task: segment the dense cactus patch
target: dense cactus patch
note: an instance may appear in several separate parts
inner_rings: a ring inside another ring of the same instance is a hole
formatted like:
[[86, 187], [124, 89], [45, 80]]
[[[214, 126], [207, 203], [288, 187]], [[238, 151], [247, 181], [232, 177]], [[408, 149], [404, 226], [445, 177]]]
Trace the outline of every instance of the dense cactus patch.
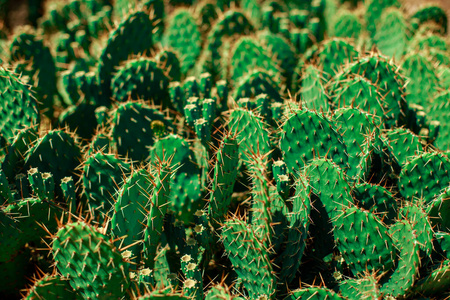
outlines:
[[[29, 26], [10, 29], [0, 27], [0, 299], [8, 299], [276, 299], [443, 299], [450, 296], [450, 144], [449, 125], [450, 48], [445, 11], [434, 5], [426, 5], [410, 16], [397, 0], [276, 0], [131, 0], [29, 1]], [[0, 18], [8, 17], [7, 2], [0, 0]]]

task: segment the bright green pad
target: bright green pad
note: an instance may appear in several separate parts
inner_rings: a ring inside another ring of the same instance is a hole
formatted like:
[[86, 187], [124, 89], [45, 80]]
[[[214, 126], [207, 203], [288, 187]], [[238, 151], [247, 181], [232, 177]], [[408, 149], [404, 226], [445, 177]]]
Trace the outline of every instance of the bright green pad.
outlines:
[[382, 222], [373, 214], [355, 207], [344, 210], [333, 222], [335, 226], [334, 234], [337, 247], [354, 276], [360, 275], [367, 271], [389, 271], [393, 266], [396, 254], [392, 240], [388, 233], [388, 230]]
[[266, 49], [261, 46], [255, 38], [245, 37], [241, 37], [234, 45], [231, 51], [231, 55], [229, 63], [230, 73], [230, 81], [233, 83], [237, 83], [246, 75], [250, 72], [256, 69], [264, 71], [269, 75], [276, 84], [279, 84], [280, 80], [280, 70], [278, 66], [267, 53]]
[[432, 103], [432, 95], [439, 89], [439, 79], [432, 64], [427, 57], [419, 53], [412, 53], [405, 56], [404, 60], [401, 66], [405, 77], [409, 79], [406, 89], [407, 94], [406, 97], [408, 104], [417, 104], [426, 107]]
[[375, 116], [374, 116], [355, 108], [350, 108], [348, 107], [339, 109], [334, 113], [333, 120], [338, 131], [341, 134], [343, 141], [347, 147], [349, 168], [346, 173], [349, 178], [358, 182], [370, 180], [368, 179], [371, 166], [371, 159], [367, 160], [364, 153], [371, 152], [375, 149], [375, 152], [381, 152], [381, 146], [378, 137], [380, 134], [381, 120]]
[[407, 220], [400, 220], [390, 227], [389, 232], [395, 244], [399, 251], [399, 258], [396, 269], [389, 279], [381, 288], [381, 292], [392, 297], [399, 297], [404, 296], [411, 289], [418, 277], [418, 273], [420, 264], [419, 249], [419, 242], [414, 232], [414, 228]]
[[308, 182], [307, 178], [301, 175], [296, 181], [295, 186], [295, 195], [286, 201], [292, 204], [292, 210], [288, 215], [288, 231], [287, 235], [286, 248], [281, 254], [278, 262], [281, 266], [281, 270], [279, 276], [279, 281], [289, 283], [294, 279], [299, 268], [302, 256], [306, 246], [306, 240], [308, 236], [308, 232], [310, 221], [310, 212], [312, 208], [310, 198], [311, 187]]
[[141, 169], [132, 173], [119, 190], [117, 200], [114, 205], [114, 212], [111, 221], [111, 228], [114, 237], [119, 238], [115, 245], [123, 248], [139, 242], [127, 249], [132, 252], [132, 257], [138, 257], [137, 262], [140, 261], [143, 244], [145, 226], [149, 208], [149, 201], [154, 187], [152, 181], [153, 177], [147, 169]]
[[146, 262], [145, 263], [146, 267], [154, 268], [157, 254], [157, 250], [161, 240], [161, 236], [163, 232], [164, 218], [170, 203], [170, 196], [171, 188], [170, 184], [171, 178], [171, 171], [166, 163], [164, 162], [154, 167], [152, 178], [148, 178], [148, 180], [152, 181], [153, 189], [152, 194], [146, 196], [151, 199], [146, 204], [148, 207], [145, 212], [147, 221], [144, 236], [144, 245], [143, 249]]
[[439, 133], [437, 138], [434, 143], [434, 145], [443, 151], [450, 149], [450, 124], [449, 120], [450, 114], [450, 85], [449, 88], [445, 91], [440, 92], [434, 96], [433, 103], [427, 106], [426, 105], [427, 117], [428, 119], [434, 121], [438, 121], [440, 126]]
[[311, 287], [312, 288], [301, 289], [295, 290], [290, 293], [292, 294], [283, 299], [285, 300], [338, 300], [342, 300], [344, 299], [333, 291], [325, 288]]
[[123, 61], [127, 60], [129, 55], [144, 53], [151, 50], [153, 44], [152, 37], [152, 32], [154, 28], [152, 21], [145, 12], [140, 11], [132, 14], [122, 21], [114, 31], [112, 31], [106, 45], [101, 54], [98, 66], [98, 71], [102, 96], [102, 103], [97, 103], [100, 105], [104, 105], [109, 106], [112, 93], [110, 88], [112, 79], [115, 72], [115, 68]]
[[332, 86], [330, 91], [333, 104], [337, 108], [341, 108], [348, 107], [357, 108], [363, 111], [381, 118], [381, 120], [386, 121], [386, 116], [385, 112], [388, 108], [388, 103], [385, 102], [385, 99], [380, 92], [378, 86], [373, 84], [367, 79], [359, 75], [355, 75], [346, 80]]
[[[269, 189], [269, 198], [272, 201], [269, 203], [269, 207], [271, 218], [271, 227], [272, 235], [270, 240], [273, 251], [273, 254], [281, 253], [283, 245], [286, 243], [288, 232], [289, 231], [285, 229], [289, 226], [288, 216], [289, 218], [290, 211], [285, 201], [278, 192], [276, 187], [270, 184]], [[302, 244], [300, 240], [298, 250], [299, 248], [299, 252], [303, 253], [303, 249], [300, 248]], [[295, 242], [298, 242], [298, 238]], [[278, 257], [282, 257], [279, 254]]]
[[326, 95], [324, 86], [325, 84], [322, 71], [313, 65], [307, 65], [302, 71], [301, 84], [301, 88], [299, 92], [301, 102], [306, 108], [320, 112], [327, 112], [329, 109], [328, 98]]
[[319, 259], [323, 259], [333, 252], [334, 245], [333, 230], [333, 222], [337, 216], [339, 216], [342, 209], [352, 206], [353, 200], [350, 194], [350, 187], [344, 177], [343, 171], [335, 164], [331, 161], [326, 159], [315, 159], [306, 167], [305, 174], [307, 174], [311, 188], [311, 192], [310, 199], [312, 207], [310, 213], [311, 225], [309, 231], [309, 235], [313, 236], [313, 247], [315, 252], [315, 256]]
[[[404, 97], [404, 78], [399, 74], [397, 66], [389, 62], [383, 57], [376, 54], [360, 58], [355, 62], [348, 65], [343, 71], [338, 74], [330, 84], [330, 91], [332, 95], [350, 79], [355, 75], [359, 75], [365, 78], [371, 83], [377, 86], [377, 90], [383, 95], [384, 99], [381, 108], [388, 127], [392, 127], [396, 125], [403, 124], [403, 116], [405, 112], [406, 101]], [[373, 113], [371, 114], [379, 115], [379, 113]]]
[[164, 45], [173, 49], [178, 53], [181, 65], [181, 74], [186, 75], [189, 70], [193, 68], [201, 51], [201, 45], [202, 41], [200, 32], [197, 24], [190, 11], [184, 8], [179, 8], [172, 13], [168, 21], [162, 43]]
[[88, 201], [87, 205], [92, 209], [97, 210], [106, 215], [112, 207], [116, 197], [116, 193], [122, 185], [123, 181], [130, 169], [130, 165], [127, 163], [117, 158], [112, 154], [104, 154], [100, 152], [91, 156], [85, 161], [83, 170], [82, 179], [84, 193]]
[[249, 178], [252, 184], [251, 193], [252, 196], [250, 212], [251, 222], [254, 232], [259, 241], [267, 248], [272, 244], [271, 242], [272, 228], [271, 230], [272, 216], [270, 206], [275, 201], [269, 197], [273, 195], [270, 191], [270, 186], [267, 175], [268, 158], [266, 155], [258, 154], [249, 155], [249, 161], [247, 165]]
[[202, 197], [203, 192], [201, 182], [201, 176], [199, 168], [195, 161], [195, 156], [188, 142], [184, 139], [175, 135], [168, 135], [168, 136], [158, 140], [154, 145], [151, 151], [150, 158], [154, 164], [159, 161], [166, 161], [171, 159], [171, 166], [174, 171], [170, 185], [171, 187], [169, 211], [175, 215], [175, 217], [181, 220], [186, 224], [192, 221], [194, 217], [194, 213], [204, 205]]
[[338, 11], [335, 17], [334, 27], [332, 33], [335, 37], [344, 38], [349, 38], [357, 40], [361, 34], [362, 25], [358, 17], [354, 12], [345, 9], [341, 9], [343, 10]]
[[344, 171], [332, 161], [327, 159], [313, 159], [306, 167], [305, 173], [308, 177], [312, 193], [317, 196], [320, 201], [324, 206], [329, 218], [332, 222], [341, 215], [343, 210], [353, 206], [353, 199], [350, 193], [351, 189], [346, 180]]
[[16, 130], [22, 129], [31, 125], [39, 124], [40, 120], [37, 103], [32, 95], [32, 91], [25, 85], [11, 72], [0, 66], [0, 133], [6, 140], [11, 142], [16, 134]]
[[30, 289], [28, 289], [26, 297], [24, 299], [28, 300], [41, 299], [55, 300], [60, 299], [75, 300], [76, 296], [69, 284], [69, 281], [64, 279], [57, 275], [47, 275], [42, 278], [36, 281]]
[[346, 64], [353, 61], [357, 56], [358, 52], [352, 44], [345, 40], [336, 38], [331, 38], [333, 39], [326, 40], [320, 44], [319, 49], [316, 55], [318, 59], [318, 65], [323, 66], [323, 71], [324, 77], [329, 79], [336, 75], [341, 69]]
[[340, 282], [339, 285], [339, 290], [342, 296], [346, 299], [377, 299], [381, 297], [381, 293], [378, 286], [377, 282], [378, 280], [373, 276], [366, 276], [359, 279], [350, 278]]
[[[38, 168], [40, 172], [50, 172], [53, 176], [55, 182], [60, 182], [64, 177], [73, 175], [75, 170], [79, 164], [81, 156], [80, 149], [73, 135], [62, 130], [53, 130], [37, 140], [27, 154], [25, 161], [25, 170], [32, 168]], [[56, 189], [57, 196], [61, 194], [58, 186]]]
[[260, 94], [264, 94], [268, 95], [271, 100], [277, 102], [283, 102], [280, 93], [280, 87], [276, 83], [271, 76], [264, 71], [257, 70], [253, 70], [246, 75], [242, 77], [240, 81], [236, 85], [236, 87], [233, 93], [233, 97], [236, 101], [242, 98], [254, 98]]
[[62, 275], [69, 278], [71, 286], [82, 296], [87, 299], [104, 299], [119, 298], [123, 296], [129, 284], [129, 278], [128, 271], [125, 270], [125, 264], [121, 255], [108, 240], [107, 236], [102, 234], [88, 224], [81, 222], [67, 224], [59, 230], [53, 239], [52, 249], [57, 268]]
[[407, 50], [410, 34], [407, 21], [403, 15], [402, 11], [396, 8], [392, 8], [384, 11], [380, 20], [374, 39], [377, 46], [381, 53], [398, 61]]
[[142, 103], [132, 102], [128, 102], [119, 106], [114, 113], [113, 123], [112, 136], [116, 144], [117, 150], [120, 155], [126, 156], [134, 160], [145, 160], [149, 154], [149, 149], [154, 143], [159, 135], [164, 135], [165, 131], [170, 131], [171, 124], [159, 110], [150, 107]]
[[367, 183], [362, 183], [357, 185], [353, 188], [353, 192], [355, 199], [359, 201], [359, 205], [363, 208], [377, 215], [385, 224], [389, 224], [393, 222], [397, 217], [397, 205], [396, 201], [392, 192], [383, 187], [378, 185], [374, 185]]
[[230, 116], [229, 127], [231, 132], [237, 135], [237, 139], [239, 146], [239, 151], [241, 158], [245, 163], [251, 161], [252, 154], [262, 154], [260, 155], [268, 154], [270, 150], [269, 139], [269, 133], [261, 119], [252, 112], [244, 109], [239, 108], [232, 111]]
[[390, 7], [400, 7], [400, 3], [396, 0], [370, 0], [365, 3], [365, 15], [364, 15], [368, 32], [370, 33], [371, 37], [374, 37], [376, 33], [377, 27], [381, 20], [381, 17], [384, 11]]
[[422, 206], [410, 203], [409, 202], [406, 206], [402, 207], [398, 215], [401, 216], [409, 222], [413, 230], [420, 249], [424, 254], [426, 256], [431, 257], [433, 249], [433, 229], [428, 218], [427, 214], [424, 210]]
[[258, 299], [258, 297], [265, 296], [271, 299], [275, 292], [276, 279], [272, 272], [272, 266], [269, 259], [268, 250], [264, 248], [258, 240], [251, 226], [244, 223], [243, 221], [234, 219], [226, 222], [223, 227], [221, 233], [222, 241], [229, 258], [235, 270], [247, 291], [251, 299]]
[[423, 147], [418, 136], [413, 133], [409, 130], [404, 128], [395, 128], [397, 129], [392, 129], [386, 132], [383, 137], [383, 143], [387, 148], [394, 161], [401, 167], [405, 165], [409, 161], [413, 158], [423, 153]]
[[143, 100], [157, 105], [161, 105], [167, 107], [169, 103], [169, 95], [168, 91], [169, 79], [155, 61], [147, 58], [140, 58], [128, 61], [118, 69], [111, 81], [111, 89], [114, 99], [119, 102], [125, 102], [130, 99], [135, 100]]
[[232, 135], [226, 135], [224, 138], [216, 154], [216, 162], [214, 168], [214, 176], [212, 181], [211, 192], [208, 207], [208, 214], [211, 220], [220, 224], [228, 211], [231, 201], [231, 197], [238, 172], [237, 166], [239, 162], [239, 147], [237, 138]]
[[448, 171], [450, 170], [450, 161], [448, 157], [440, 153], [426, 153], [416, 157], [404, 165], [400, 174], [399, 177], [398, 185], [401, 195], [410, 201], [423, 200], [426, 205], [442, 192], [442, 190], [450, 185], [450, 176]]
[[306, 110], [291, 112], [291, 115], [282, 127], [282, 131], [280, 143], [280, 148], [283, 154], [283, 159], [292, 173], [298, 172], [310, 161], [315, 158], [327, 157], [346, 170], [348, 165], [348, 156], [346, 146], [343, 142], [341, 137], [331, 121], [315, 112]]
[[445, 190], [430, 202], [426, 208], [426, 212], [433, 227], [445, 232], [450, 232], [450, 189], [448, 186]]

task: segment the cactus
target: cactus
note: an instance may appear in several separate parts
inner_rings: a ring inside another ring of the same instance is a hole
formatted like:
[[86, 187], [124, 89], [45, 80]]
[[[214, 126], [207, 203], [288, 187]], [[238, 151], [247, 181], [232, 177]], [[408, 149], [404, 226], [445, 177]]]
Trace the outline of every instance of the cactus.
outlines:
[[345, 209], [333, 220], [336, 245], [354, 275], [360, 274], [366, 271], [370, 272], [380, 270], [388, 271], [392, 268], [396, 254], [391, 237], [388, 233], [388, 230], [375, 215], [355, 207]]
[[21, 28], [18, 35], [14, 39], [10, 46], [10, 61], [12, 64], [17, 63], [15, 73], [21, 74], [22, 78], [28, 78], [28, 84], [32, 85], [36, 94], [36, 98], [39, 99], [39, 110], [43, 110], [47, 116], [52, 117], [53, 111], [53, 98], [56, 93], [56, 74], [55, 63], [48, 47], [45, 46], [42, 40], [27, 28]]
[[411, 53], [405, 56], [402, 66], [406, 77], [410, 79], [410, 81], [406, 88], [407, 95], [406, 98], [407, 102], [417, 104], [423, 106], [429, 106], [431, 99], [428, 98], [435, 93], [439, 87], [438, 79], [430, 62], [426, 57], [420, 54]]
[[[25, 170], [32, 168], [37, 168], [42, 172], [48, 172], [52, 173], [55, 182], [60, 182], [64, 177], [73, 175], [75, 169], [78, 165], [81, 158], [80, 148], [72, 133], [61, 130], [53, 130], [48, 132], [42, 137], [35, 141], [26, 156], [25, 161]], [[56, 194], [60, 197], [61, 191], [58, 186], [55, 189]]]
[[315, 110], [317, 111], [324, 112], [328, 111], [329, 106], [327, 97], [325, 92], [324, 85], [324, 73], [312, 65], [307, 65], [304, 69], [302, 73], [301, 83], [301, 87], [299, 93], [300, 99], [305, 107], [311, 110]]
[[439, 25], [444, 33], [447, 32], [448, 19], [446, 13], [441, 7], [433, 5], [424, 5], [411, 17], [412, 21], [414, 27], [418, 28], [422, 24], [426, 22], [431, 21]]
[[39, 279], [36, 279], [33, 285], [27, 290], [27, 294], [25, 298], [30, 300], [33, 299], [45, 298], [50, 300], [51, 299], [60, 299], [60, 297], [64, 297], [64, 299], [76, 299], [75, 295], [72, 290], [67, 280], [64, 279], [57, 275], [46, 275]]
[[[280, 148], [283, 153], [283, 159], [291, 172], [302, 168], [309, 163], [312, 159], [317, 158], [326, 157], [331, 159], [344, 169], [348, 169], [348, 156], [346, 147], [336, 129], [333, 125], [326, 117], [322, 116], [315, 112], [306, 110], [300, 111], [301, 110], [292, 112], [290, 117], [286, 121], [282, 127], [283, 131], [280, 141]], [[327, 134], [318, 134], [319, 130], [321, 132], [327, 132]]]
[[404, 54], [407, 50], [408, 43], [411, 35], [408, 25], [401, 11], [395, 8], [391, 8], [384, 11], [381, 17], [381, 19], [374, 37], [376, 45], [383, 54], [389, 57], [395, 58], [397, 62]]
[[344, 65], [351, 62], [355, 60], [358, 54], [358, 52], [352, 44], [343, 39], [334, 38], [332, 39], [323, 41], [315, 55], [318, 60], [318, 64], [323, 65], [323, 73], [325, 78], [329, 79], [333, 77], [342, 69]]
[[352, 38], [356, 40], [358, 39], [361, 33], [362, 25], [356, 14], [350, 11], [344, 9], [336, 13], [334, 27], [332, 31], [334, 36], [340, 38]]
[[236, 271], [243, 282], [245, 287], [251, 298], [256, 299], [260, 297], [268, 297], [265, 299], [271, 299], [274, 295], [274, 287], [276, 283], [275, 277], [272, 273], [272, 268], [269, 259], [267, 249], [264, 248], [258, 240], [252, 227], [239, 220], [228, 220], [222, 229], [221, 236], [227, 253]]
[[184, 0], [96, 0], [44, 1], [41, 13], [35, 9], [41, 0], [29, 0], [29, 27], [15, 27], [11, 9], [0, 13], [6, 24], [0, 24], [0, 183], [0, 294], [8, 299], [33, 298], [106, 299], [275, 299], [444, 298], [448, 295], [450, 250], [448, 126], [449, 49], [444, 10], [430, 3], [407, 17], [399, 0], [339, 0], [278, 1]]
[[211, 189], [210, 200], [208, 206], [208, 213], [211, 220], [216, 224], [220, 224], [224, 219], [226, 213], [231, 202], [231, 196], [236, 179], [238, 170], [236, 166], [239, 160], [239, 146], [237, 140], [233, 135], [230, 134], [225, 136], [217, 152], [216, 159], [216, 163], [214, 167], [214, 172]]
[[100, 105], [110, 106], [111, 88], [111, 83], [115, 67], [119, 66], [120, 62], [127, 60], [128, 56], [132, 54], [141, 54], [151, 50], [153, 44], [152, 37], [153, 25], [147, 13], [139, 11], [130, 15], [119, 24], [115, 31], [111, 32], [106, 45], [102, 52], [98, 66], [98, 74], [100, 82], [101, 93], [101, 100]]
[[394, 297], [404, 296], [410, 290], [417, 278], [420, 262], [418, 241], [410, 223], [404, 220], [400, 220], [393, 225], [389, 230], [394, 241], [399, 251], [399, 261], [396, 269], [389, 279], [381, 288], [381, 292], [387, 295]]
[[0, 69], [0, 83], [2, 103], [0, 114], [0, 130], [3, 136], [7, 140], [12, 140], [15, 135], [15, 131], [27, 127], [39, 124], [40, 120], [37, 103], [30, 89], [24, 84], [10, 71], [2, 67]]
[[377, 185], [373, 185], [366, 183], [362, 183], [357, 185], [353, 189], [353, 193], [356, 200], [358, 200], [360, 207], [371, 212], [375, 214], [386, 224], [390, 224], [394, 222], [398, 214], [398, 209], [396, 201], [392, 192], [381, 186]]
[[82, 176], [83, 192], [87, 200], [86, 206], [87, 204], [91, 210], [99, 210], [99, 213], [108, 214], [115, 199], [115, 191], [119, 189], [123, 181], [123, 177], [130, 171], [130, 167], [128, 163], [115, 158], [113, 154], [105, 154], [98, 152], [87, 158], [84, 164]]
[[201, 34], [195, 19], [192, 17], [192, 13], [186, 9], [180, 8], [172, 13], [168, 22], [166, 31], [163, 38], [163, 44], [168, 47], [173, 48], [179, 55], [181, 70], [181, 75], [182, 73], [185, 77], [194, 66], [201, 51]]
[[149, 149], [154, 143], [158, 137], [165, 135], [165, 132], [170, 132], [171, 125], [160, 111], [141, 102], [126, 102], [118, 107], [114, 112], [113, 123], [112, 136], [117, 148], [118, 153], [122, 155], [127, 156], [134, 160], [145, 160], [149, 155]]
[[142, 100], [149, 101], [157, 105], [167, 106], [169, 97], [168, 90], [169, 79], [159, 67], [155, 61], [147, 59], [141, 58], [139, 59], [126, 61], [126, 64], [119, 68], [111, 81], [111, 89], [113, 96], [113, 98], [119, 102], [125, 102], [130, 99], [137, 100]]
[[448, 174], [448, 166], [450, 162], [448, 157], [440, 153], [425, 153], [415, 157], [404, 165], [400, 174], [398, 185], [401, 193], [404, 198], [415, 202], [420, 200], [427, 204], [441, 192], [445, 188], [448, 186], [450, 178]]
[[392, 161], [394, 161], [401, 167], [405, 165], [409, 161], [416, 156], [422, 154], [423, 148], [418, 136], [407, 129], [398, 128], [387, 131], [384, 137], [385, 138], [383, 142], [392, 157]]
[[374, 37], [376, 33], [377, 27], [384, 11], [390, 7], [399, 7], [400, 5], [397, 0], [371, 0], [366, 4], [365, 20], [367, 25], [367, 29], [372, 37]]
[[313, 287], [312, 288], [300, 289], [295, 290], [290, 293], [292, 294], [285, 298], [284, 297], [285, 300], [304, 299], [318, 300], [321, 299], [340, 300], [344, 299], [334, 292], [325, 288], [321, 288]]
[[434, 143], [436, 147], [442, 150], [447, 150], [450, 145], [447, 128], [447, 120], [446, 116], [449, 114], [447, 109], [448, 105], [448, 101], [450, 98], [450, 93], [447, 89], [447, 91], [443, 91], [436, 94], [433, 100], [433, 103], [427, 107], [427, 116], [430, 120], [437, 121], [440, 126], [439, 134], [438, 134], [437, 138]]
[[[69, 278], [71, 286], [85, 298], [93, 297], [99, 299], [106, 299], [110, 297], [121, 297], [125, 292], [130, 280], [122, 256], [114, 246], [108, 240], [108, 238], [90, 225], [83, 222], [76, 222], [67, 224], [59, 229], [53, 238], [52, 249], [57, 268], [62, 275]], [[100, 278], [94, 281], [93, 278]], [[89, 265], [90, 261], [94, 265]]]

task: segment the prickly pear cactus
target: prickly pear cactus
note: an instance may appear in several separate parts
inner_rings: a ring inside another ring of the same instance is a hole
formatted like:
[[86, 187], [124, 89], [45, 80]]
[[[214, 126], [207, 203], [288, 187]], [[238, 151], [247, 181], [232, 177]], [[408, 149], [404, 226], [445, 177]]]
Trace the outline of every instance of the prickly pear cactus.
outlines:
[[[114, 0], [25, 0], [28, 13], [19, 21], [16, 8], [0, 1], [0, 54], [0, 294], [4, 299], [206, 299], [432, 299], [449, 298], [450, 219], [449, 130], [450, 50], [446, 10], [435, 4], [413, 7], [398, 0], [311, 0], [305, 1], [233, 0]], [[19, 22], [31, 25], [15, 26]]]

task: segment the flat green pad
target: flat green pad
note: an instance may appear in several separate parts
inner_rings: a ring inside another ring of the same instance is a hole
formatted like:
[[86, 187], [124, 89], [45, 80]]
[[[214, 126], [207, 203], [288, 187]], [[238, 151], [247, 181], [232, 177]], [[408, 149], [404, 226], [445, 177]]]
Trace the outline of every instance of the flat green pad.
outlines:
[[401, 195], [410, 201], [422, 200], [427, 204], [440, 194], [443, 189], [449, 186], [450, 182], [450, 177], [449, 173], [450, 167], [450, 160], [446, 155], [439, 153], [426, 153], [416, 157], [404, 165], [400, 174], [398, 184]]
[[313, 111], [305, 110], [291, 112], [289, 119], [284, 123], [280, 141], [280, 148], [283, 154], [283, 159], [292, 173], [298, 172], [314, 158], [328, 158], [332, 160], [343, 169], [347, 169], [348, 156], [346, 146], [343, 142], [341, 137], [332, 123], [325, 117]]
[[391, 237], [388, 233], [388, 230], [380, 220], [373, 214], [355, 207], [347, 209], [333, 221], [335, 228], [334, 232], [335, 240], [338, 249], [347, 263], [352, 273], [356, 276], [360, 275], [367, 271], [389, 271], [393, 266], [396, 254]]
[[52, 249], [54, 258], [58, 269], [62, 275], [69, 278], [71, 286], [86, 299], [105, 299], [119, 298], [123, 296], [129, 283], [129, 275], [125, 268], [125, 264], [120, 253], [115, 249], [106, 236], [84, 222], [68, 223], [58, 231], [53, 240]]

